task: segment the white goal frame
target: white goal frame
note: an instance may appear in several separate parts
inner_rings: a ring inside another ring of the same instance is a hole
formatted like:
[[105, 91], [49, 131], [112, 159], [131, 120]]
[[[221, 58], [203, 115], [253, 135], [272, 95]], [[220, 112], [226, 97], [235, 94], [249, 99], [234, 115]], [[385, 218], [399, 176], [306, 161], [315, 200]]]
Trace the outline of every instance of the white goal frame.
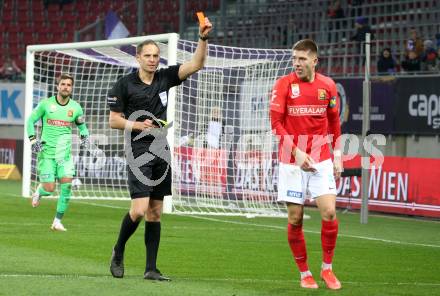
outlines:
[[[177, 64], [177, 43], [180, 36], [176, 33], [170, 33], [166, 34], [162, 34], [109, 40], [85, 42], [67, 43], [39, 45], [33, 45], [27, 46], [26, 55], [26, 63], [25, 104], [24, 117], [26, 121], [32, 112], [33, 104], [34, 60], [35, 62], [35, 53], [43, 51], [49, 51], [81, 49], [123, 45], [138, 44], [145, 40], [150, 39], [159, 42], [166, 42], [168, 46], [167, 58], [168, 66]], [[30, 197], [31, 177], [31, 161], [32, 157], [31, 146], [26, 133], [26, 123], [24, 127], [23, 156], [23, 168], [22, 191], [22, 197]], [[174, 121], [175, 99], [175, 87], [169, 90], [167, 115], [169, 122]], [[172, 152], [174, 142], [174, 130], [172, 126], [169, 130], [167, 138]], [[165, 197], [164, 212], [171, 212], [171, 207], [170, 198]], [[98, 199], [106, 199], [102, 197]]]
[[[164, 213], [219, 215], [264, 216], [277, 217], [286, 216], [285, 205], [277, 201], [278, 141], [272, 133], [268, 109], [271, 90], [275, 80], [291, 71], [291, 50], [273, 49], [240, 48], [209, 44], [204, 68], [190, 76], [181, 86], [170, 89], [168, 95], [167, 120], [174, 123], [167, 134], [173, 172], [172, 196], [164, 197]], [[78, 186], [73, 198], [98, 200], [111, 199], [129, 200], [125, 171], [119, 175], [111, 174], [122, 172], [121, 167], [127, 163], [123, 158], [122, 137], [107, 126], [106, 101], [107, 91], [113, 86], [117, 79], [139, 67], [134, 58], [136, 45], [148, 39], [156, 41], [161, 49], [161, 68], [190, 60], [197, 47], [197, 42], [180, 39], [178, 34], [172, 33], [111, 40], [27, 46], [27, 59], [25, 109], [25, 119], [29, 118], [35, 101], [53, 94], [54, 78], [63, 71], [68, 71], [76, 76], [73, 94], [83, 106], [91, 136], [110, 136], [108, 143], [95, 142], [105, 151], [104, 158], [95, 157], [73, 144], [72, 149], [76, 163]], [[36, 185], [35, 158], [32, 154], [25, 127], [23, 155], [23, 172], [22, 195], [28, 197]], [[86, 167], [88, 159], [97, 163], [100, 158], [106, 167], [100, 171], [104, 175], [94, 175], [94, 168]]]

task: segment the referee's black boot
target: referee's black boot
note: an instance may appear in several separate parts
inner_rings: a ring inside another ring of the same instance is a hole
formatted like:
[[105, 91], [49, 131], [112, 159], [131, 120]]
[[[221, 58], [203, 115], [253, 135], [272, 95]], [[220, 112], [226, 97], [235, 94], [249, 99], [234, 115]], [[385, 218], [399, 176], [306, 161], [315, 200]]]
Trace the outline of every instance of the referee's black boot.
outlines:
[[170, 278], [163, 275], [162, 274], [157, 268], [156, 270], [152, 271], [147, 271], [144, 275], [144, 279], [152, 280], [163, 281], [171, 281], [171, 279]]
[[124, 275], [124, 268], [123, 255], [116, 254], [115, 250], [113, 249], [112, 253], [111, 260], [110, 270], [113, 277], [118, 278], [122, 278]]

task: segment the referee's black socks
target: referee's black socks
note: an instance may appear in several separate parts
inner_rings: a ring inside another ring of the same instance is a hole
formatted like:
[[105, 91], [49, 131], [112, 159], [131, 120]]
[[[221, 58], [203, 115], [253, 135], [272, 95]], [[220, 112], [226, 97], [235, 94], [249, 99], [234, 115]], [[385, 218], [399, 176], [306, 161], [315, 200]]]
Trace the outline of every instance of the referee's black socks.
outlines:
[[159, 247], [161, 232], [161, 222], [150, 222], [146, 221], [145, 226], [145, 231], [144, 238], [146, 249], [147, 254], [146, 259], [146, 268], [145, 272], [150, 271], [154, 271], [157, 269], [156, 264], [158, 251]]
[[124, 252], [126, 243], [131, 236], [136, 230], [139, 224], [140, 220], [136, 221], [132, 221], [132, 220], [129, 213], [127, 213], [123, 219], [121, 225], [119, 236], [116, 244], [114, 249], [117, 256], [122, 256]]

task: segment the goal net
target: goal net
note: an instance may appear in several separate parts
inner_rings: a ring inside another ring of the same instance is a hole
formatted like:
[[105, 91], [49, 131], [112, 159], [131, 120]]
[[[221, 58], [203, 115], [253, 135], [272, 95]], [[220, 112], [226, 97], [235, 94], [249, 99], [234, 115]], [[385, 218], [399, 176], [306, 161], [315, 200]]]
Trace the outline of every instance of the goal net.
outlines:
[[[191, 76], [181, 85], [170, 92], [168, 106], [168, 121], [173, 121], [173, 126], [167, 134], [172, 149], [173, 183], [172, 210], [177, 213], [232, 215], [285, 215], [284, 205], [276, 202], [278, 161], [277, 156], [277, 141], [271, 132], [268, 107], [271, 89], [277, 77], [288, 73], [291, 66], [291, 50], [248, 49], [209, 45], [209, 53], [204, 69]], [[129, 198], [124, 150], [124, 132], [108, 128], [107, 92], [119, 78], [137, 69], [138, 65], [135, 59], [136, 45], [146, 39], [153, 39], [159, 43], [161, 50], [161, 67], [190, 60], [198, 43], [179, 39], [175, 33], [149, 36], [115, 40], [34, 46], [28, 47], [27, 62], [26, 90], [26, 119], [39, 100], [56, 94], [56, 77], [63, 72], [72, 73], [75, 79], [72, 97], [82, 105], [93, 144], [103, 152], [95, 155], [80, 149], [78, 134], [74, 127], [72, 152], [77, 174], [74, 180], [74, 198], [106, 199], [111, 198]], [[31, 153], [29, 143], [25, 140], [24, 155], [23, 195], [28, 197], [38, 184], [36, 169], [36, 155]], [[36, 128], [38, 135], [39, 127], [38, 122]]]

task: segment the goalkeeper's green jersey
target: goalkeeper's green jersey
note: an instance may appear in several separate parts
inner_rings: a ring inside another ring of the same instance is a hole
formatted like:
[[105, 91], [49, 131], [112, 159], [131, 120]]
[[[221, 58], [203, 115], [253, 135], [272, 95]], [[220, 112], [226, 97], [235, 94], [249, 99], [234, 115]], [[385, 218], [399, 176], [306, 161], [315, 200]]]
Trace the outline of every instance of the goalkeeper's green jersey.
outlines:
[[27, 122], [27, 132], [29, 137], [35, 136], [35, 132], [34, 125], [38, 120], [42, 119], [42, 129], [40, 137], [40, 140], [43, 144], [43, 150], [41, 151], [39, 156], [47, 158], [67, 159], [70, 158], [72, 142], [72, 126], [74, 122], [77, 125], [81, 136], [88, 136], [89, 133], [84, 120], [83, 111], [79, 103], [71, 99], [64, 105], [61, 105], [56, 98], [56, 96], [52, 96], [52, 97], [42, 100], [33, 111]]

